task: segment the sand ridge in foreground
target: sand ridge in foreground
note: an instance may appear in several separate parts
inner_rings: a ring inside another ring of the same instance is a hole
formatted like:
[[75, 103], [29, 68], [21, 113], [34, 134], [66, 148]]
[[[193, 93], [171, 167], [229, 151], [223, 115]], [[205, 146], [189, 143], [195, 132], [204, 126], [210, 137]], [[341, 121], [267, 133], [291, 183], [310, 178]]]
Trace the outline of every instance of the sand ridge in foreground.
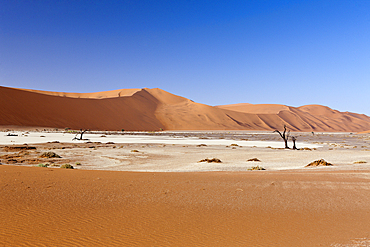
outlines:
[[195, 130], [271, 130], [280, 129], [286, 124], [291, 131], [328, 131], [355, 132], [366, 131], [370, 129], [370, 117], [365, 115], [346, 112], [340, 112], [321, 105], [311, 105], [299, 107], [294, 107], [279, 105], [264, 105], [240, 104], [215, 107], [197, 103], [183, 97], [178, 96], [157, 88], [151, 89], [124, 89], [93, 93], [65, 93], [0, 87], [0, 103], [3, 112], [0, 116], [0, 126], [37, 126], [53, 128], [63, 128], [101, 130]]
[[0, 246], [12, 246], [40, 244], [58, 246], [303, 246], [345, 246], [355, 239], [370, 239], [370, 171], [357, 172], [353, 171], [258, 172], [160, 173], [145, 173], [73, 170], [11, 166], [1, 165], [0, 170], [0, 218], [2, 225], [0, 232]]

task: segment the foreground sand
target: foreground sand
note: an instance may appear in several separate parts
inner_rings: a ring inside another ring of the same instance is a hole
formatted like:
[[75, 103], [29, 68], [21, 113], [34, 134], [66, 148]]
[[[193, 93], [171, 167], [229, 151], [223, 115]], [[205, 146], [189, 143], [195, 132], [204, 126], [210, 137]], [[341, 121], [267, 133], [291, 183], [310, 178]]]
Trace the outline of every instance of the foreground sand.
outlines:
[[101, 171], [73, 170], [2, 165], [0, 169], [0, 246], [191, 246], [369, 246], [370, 230], [370, 170], [354, 171], [278, 171], [183, 173], [144, 173]]
[[[0, 204], [0, 246], [337, 246], [370, 246], [370, 140], [368, 135], [332, 134], [317, 134], [301, 133], [298, 138], [306, 143], [321, 145], [317, 149], [305, 150], [289, 150], [247, 146], [248, 142], [263, 140], [267, 142], [280, 140], [276, 134], [268, 133], [205, 132], [175, 133], [141, 133], [147, 135], [161, 135], [162, 140], [192, 138], [209, 145], [145, 143], [112, 143], [108, 132], [92, 143], [84, 141], [69, 143], [58, 142], [34, 144], [0, 145]], [[304, 168], [307, 163], [323, 158], [332, 163], [332, 167]], [[40, 158], [41, 153], [52, 150], [63, 158]], [[199, 159], [218, 157], [223, 163], [198, 163]], [[246, 171], [255, 164], [265, 167], [267, 171]], [[65, 163], [73, 164], [77, 169], [71, 170], [56, 168]], [[258, 157], [262, 162], [247, 162], [248, 158]], [[37, 132], [40, 139], [47, 139], [47, 133]], [[34, 167], [40, 163], [49, 164], [50, 168]], [[217, 146], [211, 142], [223, 142]], [[6, 139], [14, 137], [1, 136]], [[20, 136], [13, 138], [27, 138]]]

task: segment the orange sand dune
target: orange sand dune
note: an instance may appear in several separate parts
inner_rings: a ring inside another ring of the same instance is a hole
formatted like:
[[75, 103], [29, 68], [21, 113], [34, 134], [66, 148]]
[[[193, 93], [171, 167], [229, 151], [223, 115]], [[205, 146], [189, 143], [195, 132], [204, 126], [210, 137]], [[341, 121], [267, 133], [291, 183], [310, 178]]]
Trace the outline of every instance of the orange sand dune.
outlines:
[[40, 90], [24, 89], [19, 89], [21, 90], [43, 94], [55, 96], [67, 97], [74, 98], [91, 98], [96, 99], [109, 98], [118, 97], [131, 96], [135, 93], [141, 90], [139, 89], [123, 89], [108, 91], [99, 92], [91, 93], [72, 93], [60, 92], [44, 91]]
[[266, 104], [262, 105], [242, 104], [219, 106], [215, 107], [197, 103], [185, 98], [171, 94], [160, 89], [126, 89], [94, 93], [62, 93], [0, 87], [0, 126], [38, 126], [52, 128], [63, 128], [101, 130], [199, 130], [268, 130], [281, 129], [285, 124], [293, 131], [340, 131], [357, 132], [370, 130], [370, 117], [358, 114], [333, 110], [327, 107], [316, 105], [303, 106], [299, 108], [282, 105]]
[[144, 90], [138, 91], [131, 96], [99, 99], [63, 97], [9, 88], [0, 87], [0, 103], [1, 107], [0, 122], [1, 125], [40, 126], [58, 128], [86, 129], [97, 130], [119, 130], [123, 129], [130, 130], [158, 130], [164, 126], [157, 120], [154, 113], [158, 104], [158, 100]]
[[369, 244], [370, 232], [370, 196], [368, 171], [356, 172], [357, 171], [253, 172], [169, 173], [141, 173], [73, 170], [1, 165], [0, 170], [0, 246], [272, 246], [298, 246], [302, 247], [323, 246], [369, 246], [367, 245], [351, 245], [355, 240]]
[[284, 105], [274, 104], [256, 104], [243, 103], [239, 104], [231, 104], [229, 105], [215, 106], [222, 109], [226, 109], [234, 111], [241, 112], [257, 114], [278, 114], [280, 111], [285, 110], [289, 110], [289, 107]]
[[364, 131], [357, 133], [360, 134], [369, 134], [370, 132], [370, 130], [366, 130], [368, 131]]
[[274, 129], [277, 128], [282, 128], [279, 126], [286, 124], [291, 129], [297, 131], [335, 131], [352, 132], [367, 130], [370, 121], [370, 117], [363, 114], [359, 114], [347, 112], [340, 112], [325, 106], [317, 105], [309, 105], [298, 107], [292, 107], [283, 105], [261, 104], [254, 105], [252, 104], [236, 104], [230, 105], [217, 106], [218, 108], [231, 110], [244, 113], [251, 113], [255, 114], [264, 122]]

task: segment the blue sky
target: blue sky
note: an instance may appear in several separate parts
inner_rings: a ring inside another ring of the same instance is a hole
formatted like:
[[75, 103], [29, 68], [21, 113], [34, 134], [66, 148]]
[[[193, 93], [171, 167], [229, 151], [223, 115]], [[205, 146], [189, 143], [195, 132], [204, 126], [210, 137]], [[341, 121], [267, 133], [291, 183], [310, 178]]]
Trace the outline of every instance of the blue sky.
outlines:
[[159, 88], [201, 103], [212, 105], [240, 103], [270, 103], [297, 106], [309, 104], [322, 104], [341, 111], [350, 111], [370, 115], [370, 1], [314, 1], [262, 1], [189, 1], [144, 0], [116, 1], [30, 1], [0, 1], [0, 85], [13, 87], [68, 92], [92, 92], [128, 88]]

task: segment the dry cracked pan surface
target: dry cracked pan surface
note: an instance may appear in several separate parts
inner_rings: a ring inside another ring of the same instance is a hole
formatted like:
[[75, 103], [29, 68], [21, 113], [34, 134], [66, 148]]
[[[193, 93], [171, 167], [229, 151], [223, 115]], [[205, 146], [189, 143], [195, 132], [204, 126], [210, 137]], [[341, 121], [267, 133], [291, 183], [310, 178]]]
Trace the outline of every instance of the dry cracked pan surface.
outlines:
[[355, 246], [350, 244], [370, 238], [370, 170], [354, 171], [323, 171], [315, 170], [254, 173], [250, 172], [152, 173], [76, 170], [0, 165], [0, 246], [31, 246], [35, 245], [56, 246], [311, 246]]

